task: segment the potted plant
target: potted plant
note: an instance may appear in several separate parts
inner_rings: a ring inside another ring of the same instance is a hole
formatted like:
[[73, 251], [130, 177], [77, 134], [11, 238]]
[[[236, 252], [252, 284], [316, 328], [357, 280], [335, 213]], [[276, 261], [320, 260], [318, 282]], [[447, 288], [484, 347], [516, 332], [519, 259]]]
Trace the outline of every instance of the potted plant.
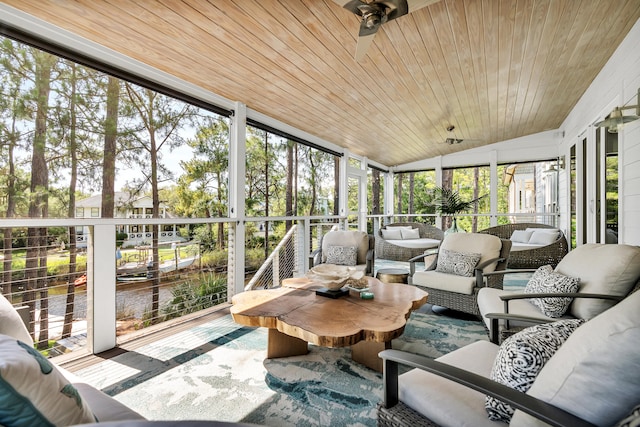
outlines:
[[458, 192], [449, 188], [441, 187], [436, 187], [434, 190], [434, 196], [436, 212], [444, 216], [448, 216], [452, 217], [452, 226], [445, 232], [447, 233], [465, 231], [457, 226], [457, 215], [470, 209], [480, 200], [486, 196], [484, 195], [468, 201], [464, 201]]

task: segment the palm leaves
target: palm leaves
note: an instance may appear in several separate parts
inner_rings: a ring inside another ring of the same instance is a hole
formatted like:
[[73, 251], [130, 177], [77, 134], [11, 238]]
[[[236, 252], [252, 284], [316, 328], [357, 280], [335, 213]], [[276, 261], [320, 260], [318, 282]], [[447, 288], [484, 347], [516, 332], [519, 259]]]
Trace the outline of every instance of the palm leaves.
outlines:
[[437, 187], [434, 190], [436, 212], [440, 214], [454, 217], [460, 213], [470, 209], [480, 200], [487, 195], [484, 195], [475, 199], [467, 201], [463, 200], [458, 192], [449, 188]]

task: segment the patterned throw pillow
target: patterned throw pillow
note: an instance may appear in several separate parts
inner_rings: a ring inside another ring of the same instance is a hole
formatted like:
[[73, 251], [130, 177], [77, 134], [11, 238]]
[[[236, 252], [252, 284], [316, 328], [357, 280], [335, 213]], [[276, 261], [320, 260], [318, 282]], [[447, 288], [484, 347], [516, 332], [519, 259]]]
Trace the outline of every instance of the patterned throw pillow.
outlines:
[[[576, 328], [586, 321], [582, 319], [570, 319], [546, 324], [542, 324], [527, 328], [509, 337], [501, 344], [493, 366], [490, 378], [495, 381], [525, 393], [531, 387], [538, 374], [545, 364]], [[489, 419], [496, 421], [504, 421], [508, 423], [513, 415], [514, 411], [513, 407], [494, 397], [487, 396], [485, 406]]]
[[357, 248], [354, 246], [343, 246], [331, 245], [327, 247], [327, 254], [326, 263], [338, 265], [353, 266], [357, 265]]
[[438, 272], [468, 277], [472, 277], [476, 266], [481, 258], [481, 254], [477, 253], [469, 253], [459, 252], [443, 249], [441, 249], [438, 254], [436, 270]]
[[626, 417], [618, 422], [614, 427], [640, 427], [640, 404], [639, 406], [634, 407], [630, 414]]
[[[524, 293], [574, 293], [578, 291], [579, 287], [579, 278], [570, 277], [553, 271], [552, 267], [548, 265], [539, 268], [530, 279], [524, 289]], [[569, 297], [548, 297], [546, 298], [531, 298], [529, 301], [538, 307], [544, 315], [554, 318], [561, 317], [567, 310], [573, 299]]]
[[97, 422], [95, 418], [87, 405], [83, 400], [74, 386], [44, 357], [31, 346], [6, 335], [0, 335], [0, 403], [0, 425], [24, 427], [47, 425], [59, 425], [64, 426]]

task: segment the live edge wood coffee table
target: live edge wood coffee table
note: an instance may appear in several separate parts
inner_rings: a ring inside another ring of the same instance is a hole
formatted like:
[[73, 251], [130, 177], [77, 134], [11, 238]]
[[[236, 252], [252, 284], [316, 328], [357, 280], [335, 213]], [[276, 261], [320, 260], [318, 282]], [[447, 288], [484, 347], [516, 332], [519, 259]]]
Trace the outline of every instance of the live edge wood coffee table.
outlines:
[[248, 326], [268, 328], [267, 359], [308, 354], [308, 343], [328, 347], [340, 347], [351, 346], [353, 360], [378, 371], [382, 371], [382, 360], [377, 356], [380, 351], [390, 348], [391, 340], [400, 336], [403, 332], [410, 312], [426, 303], [428, 294], [413, 286], [399, 284], [389, 285], [368, 276], [369, 290], [374, 293], [374, 300], [362, 299], [355, 293], [334, 299], [316, 295], [315, 291], [323, 286], [306, 278], [283, 279], [282, 288], [248, 291], [235, 295], [232, 299], [231, 315], [236, 323]]

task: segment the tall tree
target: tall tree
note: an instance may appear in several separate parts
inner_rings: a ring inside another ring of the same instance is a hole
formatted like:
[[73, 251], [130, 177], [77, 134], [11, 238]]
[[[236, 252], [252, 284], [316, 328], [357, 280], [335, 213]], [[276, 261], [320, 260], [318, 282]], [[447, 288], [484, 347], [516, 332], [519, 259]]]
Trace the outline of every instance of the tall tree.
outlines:
[[[140, 184], [141, 188], [148, 183], [151, 187], [152, 203], [152, 218], [160, 218], [160, 211], [159, 184], [165, 179], [170, 178], [171, 172], [161, 163], [163, 147], [170, 149], [183, 142], [179, 134], [178, 130], [189, 123], [194, 113], [194, 107], [183, 102], [177, 101], [159, 93], [125, 82], [129, 110], [131, 115], [142, 124], [138, 132], [132, 133], [135, 145], [134, 153], [138, 153], [137, 157], [138, 163], [145, 177]], [[159, 271], [159, 226], [155, 223], [152, 227], [152, 266], [151, 270], [152, 286], [152, 299], [151, 316], [153, 324], [158, 321], [160, 276]]]
[[[31, 196], [28, 213], [30, 218], [46, 218], [48, 214], [48, 169], [46, 159], [47, 123], [52, 70], [58, 58], [45, 52], [34, 50], [35, 70], [35, 82], [34, 95], [36, 107], [35, 128], [31, 165], [31, 183], [30, 188]], [[35, 294], [37, 291], [40, 304], [40, 333], [36, 344], [39, 349], [47, 348], [48, 342], [48, 292], [46, 284], [47, 262], [47, 229], [43, 227], [31, 227], [28, 229], [27, 258], [25, 263], [28, 293], [29, 297], [29, 303], [32, 323], [35, 319]]]
[[414, 202], [415, 180], [415, 172], [410, 172], [409, 175], [409, 194], [408, 209], [408, 213], [411, 214], [415, 212], [414, 206]]
[[402, 208], [403, 186], [403, 181], [404, 173], [401, 173], [397, 175], [397, 213], [403, 213]]
[[120, 96], [120, 80], [109, 75], [108, 80], [106, 102], [106, 115], [104, 125], [104, 143], [103, 154], [102, 177], [101, 216], [105, 218], [113, 218], [115, 210], [115, 181], [116, 165], [118, 122], [118, 112]]
[[[70, 125], [68, 148], [68, 152], [71, 158], [71, 166], [68, 198], [69, 196], [68, 216], [71, 218], [75, 216], [75, 195], [76, 191], [78, 174], [77, 141], [76, 137], [77, 125], [76, 97], [77, 93], [77, 66], [73, 61], [69, 63], [71, 73], [69, 81], [70, 99], [69, 105]], [[77, 252], [77, 247], [75, 227], [69, 227], [69, 269], [67, 277], [67, 291], [64, 320], [63, 325], [62, 338], [66, 338], [71, 335], [75, 302], [75, 283]]]
[[[15, 56], [25, 55], [24, 49], [16, 49], [16, 44], [6, 38], [0, 46], [1, 51], [0, 64], [5, 72], [1, 74], [0, 86], [2, 90], [0, 97], [0, 147], [2, 155], [0, 157], [5, 163], [2, 173], [6, 190], [6, 208], [4, 214], [5, 218], [13, 218], [16, 214], [18, 198], [23, 184], [17, 175], [15, 153], [22, 135], [17, 122], [27, 116], [27, 108], [23, 91], [24, 79], [21, 73], [13, 72], [15, 64]], [[8, 296], [12, 288], [13, 242], [13, 229], [6, 226], [3, 230], [3, 260], [2, 293]]]
[[[181, 166], [185, 173], [179, 180], [178, 193], [183, 204], [180, 213], [187, 216], [222, 217], [227, 216], [228, 186], [228, 158], [229, 126], [225, 119], [207, 118], [197, 131], [195, 137], [186, 142], [194, 149], [194, 157], [188, 161], [182, 162]], [[225, 245], [224, 230], [224, 223], [217, 223], [216, 244], [217, 249], [224, 249]], [[211, 239], [213, 235], [212, 224], [207, 223], [207, 238]]]
[[380, 171], [377, 169], [372, 169], [372, 207], [371, 211], [372, 215], [380, 215], [380, 194], [381, 190], [380, 181]]

